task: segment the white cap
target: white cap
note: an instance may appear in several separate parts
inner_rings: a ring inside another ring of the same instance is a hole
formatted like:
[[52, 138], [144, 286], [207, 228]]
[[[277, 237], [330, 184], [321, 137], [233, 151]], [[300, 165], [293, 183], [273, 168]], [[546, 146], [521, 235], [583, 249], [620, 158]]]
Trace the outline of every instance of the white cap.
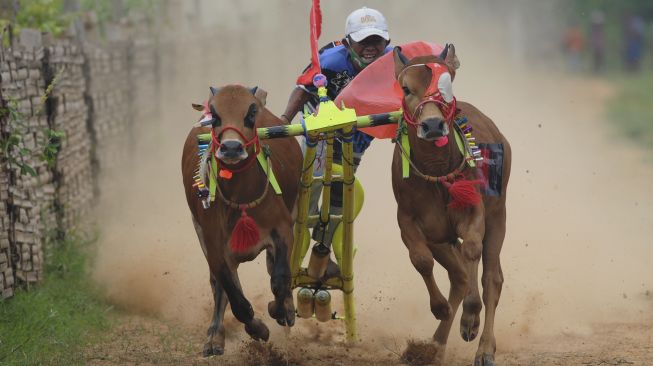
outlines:
[[347, 17], [345, 29], [345, 36], [350, 36], [354, 42], [359, 42], [368, 37], [374, 35], [380, 36], [388, 41], [390, 40], [387, 23], [383, 14], [376, 10], [365, 7], [354, 11]]

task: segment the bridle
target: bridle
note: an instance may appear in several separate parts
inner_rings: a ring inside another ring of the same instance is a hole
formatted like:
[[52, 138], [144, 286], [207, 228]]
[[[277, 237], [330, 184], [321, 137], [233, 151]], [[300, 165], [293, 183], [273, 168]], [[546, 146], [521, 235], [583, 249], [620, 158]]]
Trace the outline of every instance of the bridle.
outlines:
[[443, 114], [450, 128], [456, 113], [456, 101], [455, 96], [452, 101], [447, 103], [444, 99], [438, 88], [439, 76], [443, 73], [443, 71], [435, 69], [443, 66], [437, 63], [421, 63], [419, 64], [409, 65], [400, 72], [397, 78], [397, 81], [401, 87], [402, 76], [404, 72], [411, 67], [424, 66], [430, 69], [432, 76], [431, 81], [422, 99], [415, 109], [414, 113], [410, 113], [407, 105], [405, 95], [402, 99], [403, 119], [409, 124], [416, 127], [421, 123], [417, 122], [424, 107], [427, 103], [435, 103]]
[[[211, 153], [215, 154], [222, 144], [219, 137], [226, 131], [231, 130], [237, 133], [245, 143], [243, 147], [246, 149], [251, 145], [255, 146], [254, 154], [250, 154], [247, 159], [246, 164], [237, 169], [232, 169], [228, 168], [226, 169], [233, 173], [238, 173], [243, 171], [250, 167], [256, 160], [258, 155], [261, 150], [260, 140], [256, 131], [256, 126], [253, 127], [254, 135], [253, 139], [247, 139], [240, 129], [230, 126], [226, 126], [219, 129], [216, 134], [215, 128], [211, 128], [211, 138], [212, 140]], [[222, 162], [223, 166], [227, 164]]]

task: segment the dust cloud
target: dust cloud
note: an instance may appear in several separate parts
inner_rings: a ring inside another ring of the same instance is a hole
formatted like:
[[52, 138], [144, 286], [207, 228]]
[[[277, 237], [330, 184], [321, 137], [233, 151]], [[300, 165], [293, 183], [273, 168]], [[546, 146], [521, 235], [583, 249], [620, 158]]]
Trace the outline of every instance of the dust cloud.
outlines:
[[[604, 119], [607, 99], [615, 92], [605, 81], [563, 75], [550, 60], [527, 61], [531, 54], [523, 50], [539, 49], [544, 56], [555, 34], [539, 35], [539, 44], [528, 43], [528, 33], [515, 35], [534, 15], [508, 5], [516, 2], [496, 2], [505, 12], [476, 1], [456, 3], [404, 1], [322, 2], [324, 25], [321, 43], [340, 38], [348, 12], [364, 4], [381, 10], [388, 19], [393, 45], [415, 40], [455, 43], [461, 64], [454, 86], [457, 99], [471, 102], [493, 119], [513, 146], [513, 167], [508, 192], [508, 230], [501, 256], [505, 281], [495, 323], [499, 352], [538, 336], [557, 334], [590, 334], [592, 324], [650, 321], [652, 316], [653, 269], [651, 265], [653, 226], [652, 166], [641, 150], [631, 146]], [[188, 24], [170, 58], [163, 60], [161, 117], [140, 125], [132, 158], [118, 171], [104, 173], [98, 218], [102, 232], [93, 274], [104, 288], [111, 302], [127, 310], [164, 317], [203, 332], [210, 319], [211, 301], [207, 267], [191, 223], [181, 184], [180, 163], [182, 144], [197, 115], [189, 103], [205, 100], [209, 87], [235, 82], [251, 86], [258, 85], [268, 91], [268, 107], [276, 114], [281, 114], [298, 73], [308, 63], [308, 25], [309, 1], [240, 1], [230, 5], [202, 2], [202, 17], [191, 21], [200, 31]], [[375, 141], [365, 156], [358, 175], [366, 191], [366, 204], [356, 224], [356, 299], [360, 334], [367, 349], [400, 348], [407, 338], [427, 339], [438, 325], [429, 310], [427, 292], [420, 276], [412, 267], [399, 234], [390, 177], [392, 145], [389, 141]], [[239, 272], [245, 293], [254, 304], [256, 313], [270, 326], [275, 343], [283, 338], [283, 330], [268, 317], [265, 305], [272, 297], [263, 257], [241, 266]], [[295, 331], [314, 339], [341, 340], [342, 326], [299, 320]], [[449, 345], [473, 355], [477, 343], [464, 344], [454, 324]], [[443, 291], [449, 291], [445, 272], [438, 268], [435, 277]], [[245, 337], [241, 326], [233, 326], [227, 331], [239, 338]]]

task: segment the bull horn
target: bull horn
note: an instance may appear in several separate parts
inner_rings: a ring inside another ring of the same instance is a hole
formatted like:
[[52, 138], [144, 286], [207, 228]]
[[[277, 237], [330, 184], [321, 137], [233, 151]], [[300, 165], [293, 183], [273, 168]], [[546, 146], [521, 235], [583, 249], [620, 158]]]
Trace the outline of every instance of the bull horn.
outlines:
[[442, 51], [438, 57], [442, 60], [445, 60], [449, 49], [449, 45], [450, 44], [446, 43], [443, 50]]
[[403, 64], [407, 64], [409, 61], [409, 60], [402, 52], [402, 51], [401, 47], [397, 46], [395, 48], [397, 52], [398, 57], [399, 57]]
[[211, 114], [213, 119], [217, 118], [217, 113], [213, 105], [209, 103], [209, 107], [210, 111]]

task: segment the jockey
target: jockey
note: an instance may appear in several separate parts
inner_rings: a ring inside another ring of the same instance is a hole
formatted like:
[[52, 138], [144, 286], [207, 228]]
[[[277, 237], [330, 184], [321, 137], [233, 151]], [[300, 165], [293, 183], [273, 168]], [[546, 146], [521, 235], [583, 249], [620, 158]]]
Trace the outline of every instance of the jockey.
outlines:
[[[390, 41], [386, 20], [382, 13], [370, 8], [364, 7], [354, 11], [347, 17], [345, 27], [345, 37], [340, 41], [332, 42], [319, 50], [319, 57], [321, 71], [327, 78], [327, 92], [330, 99], [334, 100], [343, 88], [361, 71], [370, 64], [392, 49], [389, 45]], [[298, 84], [291, 93], [287, 106], [281, 118], [289, 123], [306, 103], [311, 111], [319, 104], [316, 88], [311, 84]], [[358, 167], [363, 154], [374, 138], [360, 131], [355, 131], [353, 144], [354, 156], [354, 170]], [[320, 248], [327, 253], [331, 243], [331, 239], [336, 225], [328, 225], [326, 232], [321, 232], [319, 223], [313, 231], [313, 239], [324, 247]], [[340, 214], [342, 210], [342, 182], [333, 182], [331, 196], [331, 214]], [[312, 187], [310, 207], [312, 214], [317, 212], [317, 205], [322, 185], [318, 183]], [[339, 141], [334, 141], [333, 163], [342, 164], [342, 147]], [[310, 65], [304, 71], [305, 73], [310, 69]]]

